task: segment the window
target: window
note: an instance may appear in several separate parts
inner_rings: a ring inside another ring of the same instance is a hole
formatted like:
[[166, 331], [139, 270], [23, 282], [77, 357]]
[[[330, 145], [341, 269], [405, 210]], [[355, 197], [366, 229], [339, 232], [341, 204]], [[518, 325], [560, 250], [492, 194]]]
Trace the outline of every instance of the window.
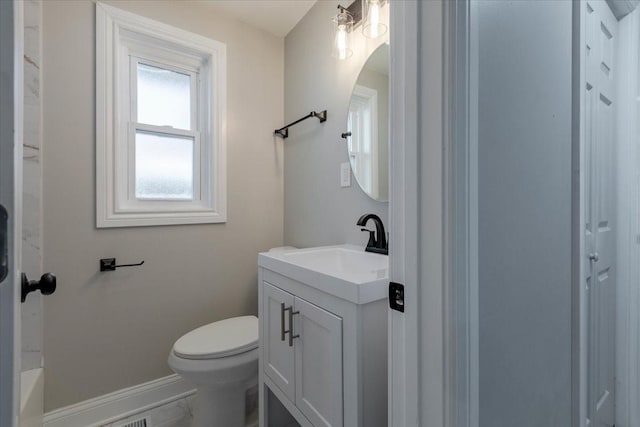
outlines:
[[224, 44], [99, 3], [96, 7], [96, 99], [97, 151], [96, 158], [97, 180], [97, 227], [111, 227], [226, 222], [226, 162], [225, 129], [226, 49]]

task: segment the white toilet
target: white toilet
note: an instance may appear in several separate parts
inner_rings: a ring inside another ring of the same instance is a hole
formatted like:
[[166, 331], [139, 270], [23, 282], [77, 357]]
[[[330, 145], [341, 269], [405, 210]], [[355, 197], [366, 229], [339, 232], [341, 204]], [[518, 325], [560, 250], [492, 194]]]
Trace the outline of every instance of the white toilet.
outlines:
[[168, 359], [169, 365], [174, 372], [197, 386], [197, 398], [193, 427], [245, 427], [245, 394], [247, 389], [257, 384], [258, 364], [258, 337], [259, 333], [258, 318], [254, 316], [243, 316], [226, 319], [200, 327], [186, 334], [176, 341]]

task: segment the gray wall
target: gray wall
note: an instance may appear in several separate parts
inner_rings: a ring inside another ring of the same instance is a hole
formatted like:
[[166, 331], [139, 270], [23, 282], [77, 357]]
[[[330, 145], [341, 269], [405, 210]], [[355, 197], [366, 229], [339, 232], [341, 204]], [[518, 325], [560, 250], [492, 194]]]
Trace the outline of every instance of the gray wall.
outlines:
[[[176, 339], [197, 326], [226, 317], [257, 312], [257, 252], [283, 244], [283, 163], [282, 142], [273, 140], [271, 132], [283, 122], [284, 40], [188, 1], [112, 1], [112, 5], [227, 43], [228, 69], [228, 223], [221, 224], [105, 229], [95, 228], [95, 6], [91, 1], [45, 1], [43, 12], [44, 67], [43, 72], [44, 132], [44, 269], [58, 274], [58, 291], [45, 300], [46, 411], [170, 374], [166, 359]], [[98, 259], [115, 256], [119, 262], [145, 261], [144, 267], [98, 273]]]
[[479, 274], [480, 427], [566, 427], [570, 425], [571, 397], [571, 238], [572, 1], [481, 1], [478, 5], [479, 45]]
[[285, 121], [292, 121], [314, 110], [328, 109], [328, 120], [322, 124], [315, 120], [308, 120], [290, 129], [289, 138], [284, 142], [285, 162], [285, 179], [284, 238], [286, 244], [301, 247], [345, 243], [366, 244], [368, 236], [355, 225], [360, 215], [370, 212], [378, 214], [388, 227], [388, 203], [374, 201], [363, 192], [354, 180], [352, 187], [340, 188], [340, 163], [348, 161], [346, 142], [339, 136], [345, 131], [350, 97], [359, 73], [369, 55], [383, 41], [365, 39], [358, 28], [353, 34], [352, 41], [353, 56], [341, 62], [331, 57], [333, 31], [331, 19], [337, 12], [338, 1], [328, 0], [317, 2], [285, 39]]

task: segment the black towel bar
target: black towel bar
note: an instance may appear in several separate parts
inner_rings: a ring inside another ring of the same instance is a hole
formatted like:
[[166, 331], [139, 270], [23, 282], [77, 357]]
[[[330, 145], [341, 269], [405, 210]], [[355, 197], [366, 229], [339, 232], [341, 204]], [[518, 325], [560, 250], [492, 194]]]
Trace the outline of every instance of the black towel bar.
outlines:
[[301, 118], [281, 128], [274, 131], [274, 134], [279, 136], [283, 138], [283, 139], [288, 137], [288, 128], [309, 118], [315, 117], [319, 119], [320, 123], [327, 121], [327, 110], [324, 110], [318, 113], [314, 111], [310, 112], [308, 115]]

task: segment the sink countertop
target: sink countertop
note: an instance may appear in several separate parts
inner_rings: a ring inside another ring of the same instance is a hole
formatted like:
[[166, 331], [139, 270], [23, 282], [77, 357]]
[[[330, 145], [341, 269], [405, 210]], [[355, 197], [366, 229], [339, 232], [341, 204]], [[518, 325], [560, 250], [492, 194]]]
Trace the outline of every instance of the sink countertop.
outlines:
[[364, 304], [382, 299], [387, 298], [388, 278], [388, 256], [366, 252], [363, 248], [353, 245], [345, 244], [330, 246], [282, 250], [260, 253], [258, 259], [259, 266], [277, 273], [339, 298], [358, 304]]

